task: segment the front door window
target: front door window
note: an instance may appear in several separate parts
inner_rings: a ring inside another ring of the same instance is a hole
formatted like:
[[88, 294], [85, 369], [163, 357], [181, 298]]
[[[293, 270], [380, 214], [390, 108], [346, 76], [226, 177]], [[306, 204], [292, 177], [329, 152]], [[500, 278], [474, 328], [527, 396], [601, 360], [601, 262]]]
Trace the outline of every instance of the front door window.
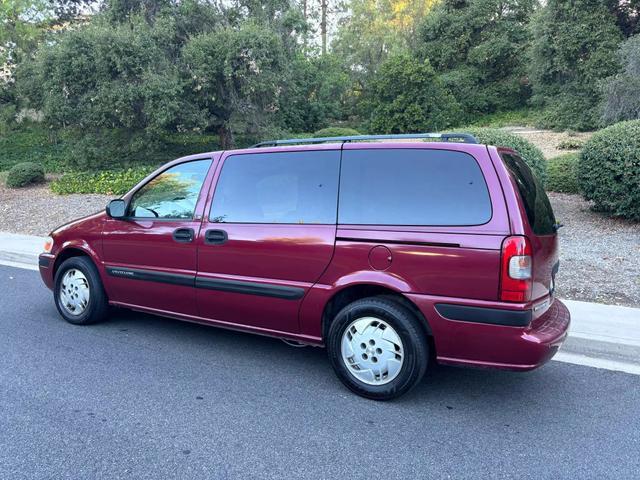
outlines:
[[188, 219], [193, 218], [196, 204], [201, 188], [212, 160], [199, 160], [177, 165], [163, 172], [151, 180], [137, 191], [132, 198], [129, 207], [129, 216], [137, 218]]

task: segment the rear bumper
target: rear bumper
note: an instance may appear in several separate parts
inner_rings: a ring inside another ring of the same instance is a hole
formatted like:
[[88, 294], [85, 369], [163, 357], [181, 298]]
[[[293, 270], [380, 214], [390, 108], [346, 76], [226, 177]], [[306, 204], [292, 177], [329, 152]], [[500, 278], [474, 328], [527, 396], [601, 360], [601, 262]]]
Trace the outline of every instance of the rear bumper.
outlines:
[[53, 289], [54, 283], [53, 272], [54, 268], [55, 256], [51, 254], [44, 253], [39, 255], [39, 260], [38, 262], [40, 274], [45, 284], [49, 289]]
[[[558, 350], [566, 338], [570, 323], [570, 314], [565, 305], [558, 299], [553, 299], [551, 305], [545, 310], [541, 307], [544, 303], [539, 303], [535, 306], [495, 304], [483, 305], [460, 305], [468, 308], [448, 310], [442, 308], [443, 301], [438, 301], [418, 295], [411, 295], [412, 299], [418, 306], [428, 320], [434, 339], [438, 363], [466, 365], [524, 371], [534, 369], [549, 361]], [[453, 315], [454, 319], [445, 317]]]

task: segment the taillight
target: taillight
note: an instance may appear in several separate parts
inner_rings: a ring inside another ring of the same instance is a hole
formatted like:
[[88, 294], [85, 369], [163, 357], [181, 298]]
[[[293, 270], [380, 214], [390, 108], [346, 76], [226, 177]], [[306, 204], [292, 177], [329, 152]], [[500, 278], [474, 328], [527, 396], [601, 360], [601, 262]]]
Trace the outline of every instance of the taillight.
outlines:
[[525, 302], [529, 301], [531, 297], [532, 275], [532, 254], [530, 242], [527, 237], [521, 236], [509, 236], [502, 242], [501, 263], [500, 298], [502, 301], [513, 302]]

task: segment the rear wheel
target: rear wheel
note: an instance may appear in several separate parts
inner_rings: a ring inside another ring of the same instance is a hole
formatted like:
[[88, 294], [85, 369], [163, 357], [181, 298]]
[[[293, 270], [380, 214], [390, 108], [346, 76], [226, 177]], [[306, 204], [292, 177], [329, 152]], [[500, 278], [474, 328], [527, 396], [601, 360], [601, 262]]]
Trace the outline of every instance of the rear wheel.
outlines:
[[54, 293], [55, 303], [58, 311], [63, 318], [70, 323], [78, 325], [85, 325], [95, 323], [104, 319], [108, 310], [108, 302], [97, 269], [91, 260], [86, 257], [72, 257], [62, 263], [55, 274]]
[[427, 339], [416, 317], [406, 307], [388, 298], [372, 297], [356, 301], [348, 305], [337, 314], [330, 327], [327, 342], [328, 354], [333, 367], [340, 380], [350, 389], [361, 396], [378, 400], [388, 400], [404, 394], [416, 385], [425, 373], [429, 356]]

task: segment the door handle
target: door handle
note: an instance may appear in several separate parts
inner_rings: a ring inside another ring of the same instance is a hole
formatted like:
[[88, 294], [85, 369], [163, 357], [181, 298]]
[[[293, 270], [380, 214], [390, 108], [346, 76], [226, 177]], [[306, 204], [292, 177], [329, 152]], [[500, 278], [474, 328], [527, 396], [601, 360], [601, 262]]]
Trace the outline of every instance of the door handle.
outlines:
[[180, 228], [173, 231], [173, 238], [176, 242], [183, 243], [189, 243], [193, 241], [195, 233], [193, 229], [189, 228]]
[[228, 239], [227, 231], [222, 230], [213, 229], [205, 231], [205, 243], [214, 245], [221, 244], [225, 243]]

